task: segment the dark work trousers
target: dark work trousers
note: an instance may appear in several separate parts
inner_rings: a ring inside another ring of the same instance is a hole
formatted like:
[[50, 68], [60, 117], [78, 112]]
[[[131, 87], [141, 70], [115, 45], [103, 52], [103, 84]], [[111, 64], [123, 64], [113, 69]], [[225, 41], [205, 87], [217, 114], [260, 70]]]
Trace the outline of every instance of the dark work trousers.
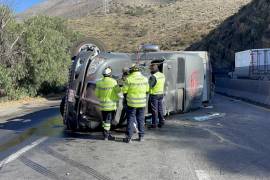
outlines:
[[145, 114], [145, 108], [137, 108], [129, 107], [128, 105], [127, 112], [127, 138], [131, 139], [134, 131], [134, 123], [137, 123], [139, 132], [139, 137], [144, 137], [144, 132]]
[[[115, 117], [116, 111], [102, 111], [102, 116], [104, 124], [105, 123], [112, 124], [112, 120], [113, 121]], [[108, 138], [110, 134], [110, 130], [105, 130], [104, 128], [104, 137], [107, 138]]]
[[[152, 123], [153, 125], [157, 125], [158, 122], [160, 125], [164, 125], [165, 121], [163, 113], [163, 102], [162, 104], [163, 98], [165, 96], [161, 95], [150, 95], [150, 101], [152, 117]], [[158, 120], [159, 118], [159, 122]]]
[[[127, 96], [128, 95], [124, 94], [123, 103], [123, 110], [122, 111], [120, 120], [122, 120], [121, 123], [124, 119], [125, 121], [127, 117], [127, 107], [128, 109], [127, 100]], [[137, 129], [137, 121], [135, 121], [134, 127], [134, 131], [136, 127]]]

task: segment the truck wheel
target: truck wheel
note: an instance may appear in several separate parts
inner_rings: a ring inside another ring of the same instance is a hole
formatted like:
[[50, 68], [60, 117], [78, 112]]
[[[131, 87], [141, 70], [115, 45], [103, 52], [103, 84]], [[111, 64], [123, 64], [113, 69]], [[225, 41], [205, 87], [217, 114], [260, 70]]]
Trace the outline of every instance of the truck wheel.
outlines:
[[66, 97], [65, 95], [62, 99], [60, 106], [60, 111], [63, 117], [63, 123], [65, 127], [66, 131], [67, 130], [75, 131], [77, 129], [77, 125], [76, 121], [73, 120], [73, 117], [70, 117], [69, 113], [67, 111], [67, 107], [68, 109], [66, 101]]
[[71, 57], [73, 58], [77, 56], [79, 52], [83, 51], [84, 50], [92, 47], [96, 48], [99, 52], [104, 52], [106, 51], [106, 47], [104, 43], [101, 41], [95, 38], [89, 37], [90, 38], [85, 38], [78, 41], [77, 41], [71, 50]]

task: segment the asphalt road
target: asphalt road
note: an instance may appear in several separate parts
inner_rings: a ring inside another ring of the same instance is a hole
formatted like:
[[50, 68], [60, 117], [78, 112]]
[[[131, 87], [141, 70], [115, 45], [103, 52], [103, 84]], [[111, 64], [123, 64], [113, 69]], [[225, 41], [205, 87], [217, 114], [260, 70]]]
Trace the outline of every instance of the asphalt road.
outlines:
[[[270, 110], [226, 97], [217, 95], [213, 102], [213, 108], [204, 108], [187, 114], [173, 115], [167, 118], [166, 126], [162, 129], [146, 131], [146, 141], [141, 143], [135, 140], [131, 145], [122, 142], [123, 134], [119, 132], [114, 132], [117, 140], [105, 142], [101, 140], [101, 133], [65, 134], [57, 108], [53, 107], [21, 117], [10, 119], [0, 124], [0, 179], [41, 179], [77, 179], [120, 180], [143, 179], [150, 180], [154, 179], [213, 180], [228, 180], [270, 179]], [[206, 115], [211, 117], [208, 121], [204, 119]]]

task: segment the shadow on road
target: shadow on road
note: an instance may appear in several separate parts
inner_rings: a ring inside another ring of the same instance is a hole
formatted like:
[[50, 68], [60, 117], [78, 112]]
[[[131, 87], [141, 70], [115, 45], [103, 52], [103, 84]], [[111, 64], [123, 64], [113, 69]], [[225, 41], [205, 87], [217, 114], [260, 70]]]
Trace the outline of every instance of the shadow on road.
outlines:
[[[169, 149], [177, 149], [181, 150], [185, 149], [191, 153], [194, 161], [195, 162], [199, 160], [194, 157], [199, 157], [207, 160], [214, 168], [212, 168], [214, 174], [219, 174], [221, 176], [231, 174], [245, 175], [251, 177], [261, 178], [270, 177], [270, 130], [270, 120], [269, 122], [270, 111], [262, 108], [239, 101], [230, 101], [230, 99], [218, 95], [214, 101], [214, 108], [209, 110], [202, 109], [187, 115], [175, 115], [170, 117], [165, 128], [155, 131], [151, 131], [154, 138], [149, 141], [158, 141], [161, 143], [160, 147], [165, 147]], [[186, 120], [187, 117], [205, 113], [208, 111], [227, 113], [225, 117], [199, 122]], [[197, 163], [197, 166], [201, 166], [204, 168], [205, 163]]]
[[83, 139], [99, 140], [103, 140], [103, 135], [99, 132], [91, 132], [93, 133], [85, 132], [77, 132], [65, 131], [62, 118], [59, 113], [59, 107], [54, 107], [47, 109], [38, 111], [29, 114], [14, 118], [8, 119], [4, 123], [0, 123], [0, 130], [7, 131], [7, 134], [2, 135], [1, 132], [0, 153], [7, 150], [20, 144], [34, 136], [39, 137], [45, 136], [53, 138], [63, 138], [68, 140]]
[[54, 107], [47, 109], [38, 111], [25, 115], [14, 118], [9, 119], [4, 122], [5, 123], [0, 123], [0, 129], [18, 131], [22, 131], [29, 128], [33, 127], [39, 124], [45, 120], [46, 120], [59, 115], [59, 107]]

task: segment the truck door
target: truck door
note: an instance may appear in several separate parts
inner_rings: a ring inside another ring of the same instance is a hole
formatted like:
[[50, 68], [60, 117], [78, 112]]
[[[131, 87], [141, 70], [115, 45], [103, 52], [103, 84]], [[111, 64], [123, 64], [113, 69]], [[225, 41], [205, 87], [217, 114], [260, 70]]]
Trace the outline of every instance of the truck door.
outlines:
[[165, 96], [164, 101], [165, 105], [164, 106], [167, 114], [171, 112], [174, 112], [181, 111], [183, 106], [182, 105], [183, 94], [180, 89], [179, 91], [178, 88], [180, 87], [178, 83], [177, 84], [178, 78], [178, 76], [176, 75], [178, 72], [178, 61], [174, 60], [167, 60], [163, 65], [163, 72], [166, 78], [165, 89]]
[[185, 59], [181, 57], [177, 59], [177, 76], [176, 74], [177, 80], [176, 86], [177, 102], [177, 111], [179, 111], [183, 112], [184, 110], [184, 99], [185, 77]]

